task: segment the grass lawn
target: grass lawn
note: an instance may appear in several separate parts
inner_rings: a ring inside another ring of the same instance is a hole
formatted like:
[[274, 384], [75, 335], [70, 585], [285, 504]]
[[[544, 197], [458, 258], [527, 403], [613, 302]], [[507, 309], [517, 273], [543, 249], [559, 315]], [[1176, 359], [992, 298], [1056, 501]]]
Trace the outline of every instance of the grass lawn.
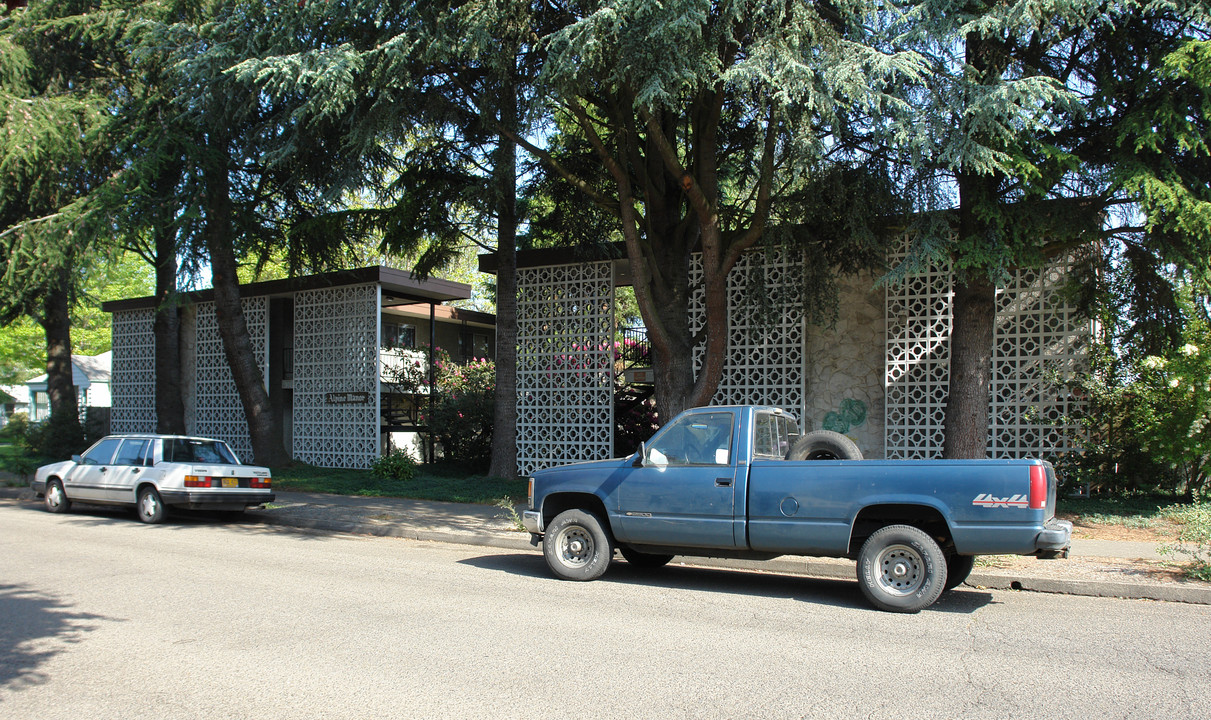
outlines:
[[1057, 502], [1057, 515], [1086, 525], [1119, 525], [1130, 528], [1154, 528], [1169, 526], [1185, 505], [1176, 496], [1160, 494], [1133, 494], [1119, 495], [1106, 494], [1086, 497], [1058, 497]]
[[421, 465], [412, 480], [404, 481], [376, 478], [367, 470], [320, 468], [301, 464], [286, 468], [273, 469], [273, 485], [275, 490], [290, 492], [313, 492], [374, 497], [399, 497], [449, 502], [495, 504], [506, 496], [517, 503], [526, 499], [527, 483], [521, 480], [509, 480], [472, 475], [455, 467]]

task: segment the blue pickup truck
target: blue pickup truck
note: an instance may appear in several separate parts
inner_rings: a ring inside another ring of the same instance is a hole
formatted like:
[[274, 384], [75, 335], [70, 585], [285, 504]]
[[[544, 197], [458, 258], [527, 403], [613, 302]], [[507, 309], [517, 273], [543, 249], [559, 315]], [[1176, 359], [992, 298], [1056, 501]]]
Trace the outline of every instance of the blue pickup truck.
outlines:
[[529, 506], [522, 519], [555, 575], [570, 580], [595, 580], [607, 570], [616, 548], [631, 565], [647, 568], [661, 567], [675, 555], [759, 559], [788, 555], [850, 558], [857, 561], [857, 578], [863, 594], [877, 609], [916, 613], [968, 578], [977, 554], [1019, 554], [1048, 558], [1067, 557], [1072, 524], [1055, 518], [1056, 476], [1050, 464], [1040, 460], [864, 460], [850, 439], [825, 430], [801, 434], [793, 415], [773, 407], [732, 406], [691, 409], [676, 417], [629, 458], [575, 464], [536, 471], [530, 481]]

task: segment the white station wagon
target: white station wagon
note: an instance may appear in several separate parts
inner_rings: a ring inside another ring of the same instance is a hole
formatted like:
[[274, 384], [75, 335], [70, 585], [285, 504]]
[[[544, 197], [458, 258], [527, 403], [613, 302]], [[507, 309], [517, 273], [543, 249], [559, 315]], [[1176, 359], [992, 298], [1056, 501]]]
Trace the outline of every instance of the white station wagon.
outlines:
[[165, 518], [165, 506], [178, 508], [238, 511], [274, 500], [270, 471], [263, 467], [243, 465], [225, 442], [219, 440], [180, 436], [130, 434], [107, 436], [71, 460], [39, 467], [31, 484], [38, 497], [44, 497], [47, 510], [58, 513], [67, 512], [73, 502], [134, 506], [140, 521], [157, 524]]

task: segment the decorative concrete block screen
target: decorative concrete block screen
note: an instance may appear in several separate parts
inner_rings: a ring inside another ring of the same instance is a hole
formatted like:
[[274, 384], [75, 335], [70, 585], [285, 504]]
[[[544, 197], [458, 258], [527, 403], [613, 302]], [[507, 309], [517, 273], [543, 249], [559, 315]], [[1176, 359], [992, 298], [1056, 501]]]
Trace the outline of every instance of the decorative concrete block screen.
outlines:
[[[219, 331], [213, 301], [197, 304], [196, 345], [196, 414], [195, 431], [197, 435], [225, 440], [244, 462], [253, 462], [253, 453], [245, 413], [230, 370]], [[268, 298], [243, 298], [242, 306], [253, 349], [263, 376], [267, 368], [268, 352]]]
[[[767, 299], [782, 296], [782, 290], [799, 285], [801, 254], [780, 251], [772, 253], [752, 252], [743, 256], [728, 276], [728, 313], [730, 317], [727, 354], [719, 387], [712, 401], [713, 405], [744, 404], [769, 405], [783, 408], [804, 417], [804, 355], [805, 323], [801, 313], [785, 305], [771, 317], [761, 318], [754, 304], [759, 296]], [[701, 255], [695, 255], [690, 280], [698, 287], [691, 300], [691, 328], [696, 332], [705, 325], [704, 291], [701, 286], [702, 278]], [[700, 345], [695, 351], [695, 366], [701, 369], [705, 348]]]
[[518, 269], [517, 445], [519, 474], [527, 475], [538, 469], [575, 461], [609, 458], [613, 453], [613, 274], [609, 261]]
[[[1049, 375], [1069, 376], [1080, 368], [1086, 357], [1091, 327], [1063, 298], [1062, 289], [1072, 261], [1061, 261], [1046, 269], [1024, 269], [1015, 273], [1006, 286], [997, 291], [997, 321], [994, 339], [989, 456], [1000, 458], [1043, 457], [1070, 450], [1078, 428], [1064, 424], [1079, 402], [1048, 383]], [[952, 285], [949, 267], [935, 267], [890, 286], [887, 293], [886, 442], [888, 459], [940, 458], [943, 441], [943, 422], [949, 375], [949, 338], [952, 319]]]
[[1091, 320], [1082, 316], [1064, 298], [1063, 287], [1072, 266], [1071, 258], [1041, 269], [1024, 269], [1014, 274], [1010, 286], [998, 294], [992, 396], [990, 454], [995, 457], [1042, 457], [1075, 449], [1073, 443], [1080, 435], [1079, 427], [1067, 422], [1082, 403], [1070, 394], [1054, 386], [1055, 377], [1069, 378], [1084, 367], [1091, 339]]
[[367, 468], [379, 455], [379, 325], [380, 303], [379, 285], [370, 284], [297, 292], [294, 302], [294, 349], [293, 458], [324, 468]]
[[112, 367], [111, 382], [112, 404], [110, 420], [111, 432], [118, 433], [154, 432], [156, 428], [155, 393], [155, 375], [154, 310], [115, 311], [112, 322]]

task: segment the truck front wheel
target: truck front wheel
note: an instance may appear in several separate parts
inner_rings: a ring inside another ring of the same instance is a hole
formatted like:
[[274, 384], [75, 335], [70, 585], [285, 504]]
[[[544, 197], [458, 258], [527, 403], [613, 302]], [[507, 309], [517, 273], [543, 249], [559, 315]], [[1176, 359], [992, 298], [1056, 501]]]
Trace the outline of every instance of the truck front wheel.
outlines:
[[607, 570], [613, 554], [613, 541], [602, 521], [594, 514], [583, 510], [573, 509], [561, 513], [547, 526], [543, 542], [544, 556], [550, 569], [560, 578], [569, 580], [586, 581], [598, 578]]
[[909, 525], [889, 525], [875, 532], [865, 541], [858, 556], [857, 573], [859, 584], [864, 595], [877, 608], [892, 612], [915, 613], [935, 602], [945, 587], [947, 571], [946, 558], [935, 540], [922, 530]]

